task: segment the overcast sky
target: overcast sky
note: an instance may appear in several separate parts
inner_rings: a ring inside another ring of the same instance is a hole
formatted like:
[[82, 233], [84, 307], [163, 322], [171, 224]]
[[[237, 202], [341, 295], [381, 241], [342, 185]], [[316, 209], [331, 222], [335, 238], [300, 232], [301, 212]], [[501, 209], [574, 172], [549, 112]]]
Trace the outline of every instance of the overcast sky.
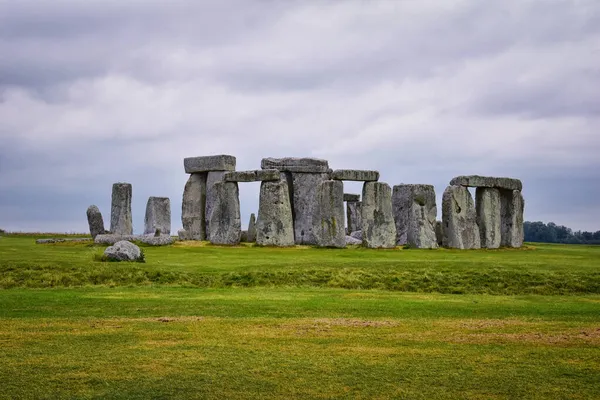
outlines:
[[[600, 230], [600, 8], [599, 0], [522, 0], [254, 1], [186, 1], [0, 0], [0, 228], [24, 231], [87, 232], [86, 207], [98, 204], [109, 228], [111, 185], [118, 181], [132, 183], [134, 228], [140, 234], [148, 196], [171, 197], [173, 232], [180, 228], [181, 196], [187, 177], [183, 168], [183, 157], [217, 154], [236, 155], [238, 170], [259, 169], [261, 158], [287, 156], [325, 158], [332, 168], [378, 169], [387, 184], [426, 183], [435, 185], [439, 203], [446, 185], [455, 175], [472, 174], [515, 177], [523, 180], [527, 220], [553, 221], [578, 230]], [[258, 208], [258, 184], [240, 184], [243, 225]], [[360, 184], [346, 184], [346, 191], [360, 193]]]

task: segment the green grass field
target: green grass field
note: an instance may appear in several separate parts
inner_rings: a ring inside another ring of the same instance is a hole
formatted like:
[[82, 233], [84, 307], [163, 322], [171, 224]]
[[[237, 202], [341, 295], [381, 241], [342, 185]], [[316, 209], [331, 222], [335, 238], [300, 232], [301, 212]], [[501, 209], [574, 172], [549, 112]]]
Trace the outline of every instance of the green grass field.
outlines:
[[168, 247], [144, 247], [147, 263], [108, 263], [95, 261], [104, 248], [85, 244], [36, 245], [29, 236], [4, 236], [0, 242], [0, 398], [198, 398], [205, 399], [277, 398], [540, 399], [600, 399], [600, 246], [530, 245], [524, 249], [495, 251], [324, 249], [307, 248], [277, 249], [246, 246], [229, 248], [183, 243]]

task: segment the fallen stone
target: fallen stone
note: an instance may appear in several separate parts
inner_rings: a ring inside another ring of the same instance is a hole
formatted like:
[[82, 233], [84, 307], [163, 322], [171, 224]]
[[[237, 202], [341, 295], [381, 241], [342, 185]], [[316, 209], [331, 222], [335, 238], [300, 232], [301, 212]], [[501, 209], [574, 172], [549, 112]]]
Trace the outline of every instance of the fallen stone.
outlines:
[[378, 171], [370, 170], [359, 170], [341, 169], [339, 170], [334, 170], [331, 174], [331, 179], [334, 180], [357, 181], [378, 181], [380, 175]]
[[256, 244], [263, 246], [277, 246], [281, 247], [294, 245], [294, 234], [292, 210], [288, 186], [287, 181], [281, 180], [279, 181], [266, 181], [261, 183], [260, 194], [258, 218], [256, 224]]
[[132, 186], [128, 183], [115, 183], [112, 187], [111, 221], [111, 227], [110, 231], [115, 234], [120, 234], [129, 235], [133, 233], [131, 208], [132, 194]]
[[207, 173], [196, 173], [191, 174], [184, 188], [182, 206], [182, 224], [186, 234], [186, 240], [206, 240], [206, 189]]
[[99, 244], [105, 244], [112, 245], [120, 241], [135, 241], [143, 243], [148, 245], [155, 246], [171, 245], [175, 240], [169, 235], [162, 235], [158, 236], [150, 235], [125, 235], [105, 234], [103, 235], [99, 235], [94, 239], [94, 243]]
[[501, 246], [508, 247], [518, 248], [523, 245], [524, 237], [524, 215], [524, 199], [521, 192], [517, 190], [509, 191], [503, 191], [500, 192], [501, 200]]
[[362, 200], [362, 226], [363, 245], [369, 248], [394, 248], [396, 243], [396, 232], [392, 209], [392, 191], [390, 187], [387, 183], [377, 182], [367, 182], [363, 185]]
[[495, 188], [490, 188], [478, 187], [476, 190], [476, 202], [477, 222], [480, 233], [481, 248], [495, 249], [501, 247], [501, 209], [500, 190]]
[[248, 242], [252, 243], [256, 242], [256, 218], [254, 213], [253, 212], [250, 216], [249, 225], [248, 223], [247, 240]]
[[235, 182], [216, 182], [213, 187], [215, 198], [209, 219], [209, 239], [212, 244], [227, 245], [236, 245], [240, 243], [241, 237], [241, 222], [238, 184]]
[[224, 175], [223, 180], [227, 182], [246, 182], [269, 181], [278, 181], [280, 178], [280, 171], [275, 169], [263, 169], [265, 170], [242, 171], [238, 171], [226, 172]]
[[477, 216], [473, 199], [468, 189], [462, 186], [448, 186], [443, 194], [442, 207], [442, 218], [444, 234], [443, 243], [443, 247], [462, 249], [480, 249], [480, 238], [479, 229], [477, 225]]
[[136, 245], [128, 241], [122, 240], [109, 247], [104, 251], [104, 255], [108, 260], [113, 261], [142, 261], [142, 254], [140, 248]]
[[316, 233], [317, 239], [317, 244], [322, 247], [331, 247], [344, 248], [346, 243], [345, 238], [344, 218], [343, 183], [340, 181], [327, 180], [320, 183], [317, 190], [318, 211], [319, 219], [319, 228]]
[[346, 236], [345, 239], [346, 245], [360, 245], [362, 244], [362, 240], [354, 238], [355, 237], [350, 236]]
[[225, 171], [212, 171], [207, 173], [206, 190], [205, 220], [206, 232], [206, 240], [210, 240], [210, 221], [209, 221], [213, 206], [216, 200], [216, 193], [214, 189], [214, 185], [218, 182], [222, 182]]
[[347, 232], [350, 233], [356, 231], [362, 230], [362, 202], [357, 201], [355, 202], [347, 202], [346, 212], [347, 222]]
[[199, 173], [215, 171], [235, 171], [236, 165], [236, 157], [229, 155], [214, 155], [212, 156], [189, 157], [184, 159], [184, 167], [186, 173]]
[[38, 239], [36, 240], [36, 244], [50, 244], [57, 243], [70, 242], [74, 243], [81, 242], [89, 242], [93, 240], [94, 239], [86, 238], [48, 238], [46, 239]]
[[103, 218], [101, 213], [99, 209], [96, 205], [92, 205], [88, 207], [86, 212], [90, 233], [93, 239], [99, 234], [104, 234], [105, 230]]
[[409, 245], [416, 248], [436, 248], [438, 247], [435, 229], [437, 210], [434, 186], [430, 185], [413, 184], [402, 184], [393, 187], [393, 192], [392, 201], [396, 230], [396, 245]]
[[439, 248], [443, 246], [443, 225], [442, 221], [438, 221], [440, 220], [436, 221], [436, 226], [435, 230], [436, 236], [436, 240]]
[[344, 196], [343, 200], [346, 202], [356, 202], [360, 201], [360, 194], [353, 194], [345, 193]]
[[265, 158], [261, 160], [261, 169], [276, 169], [282, 172], [318, 173], [329, 173], [330, 171], [328, 161], [314, 158], [295, 158], [290, 157], [286, 158]]
[[287, 181], [292, 189], [291, 201], [293, 209], [295, 243], [305, 245], [317, 245], [317, 239], [316, 233], [320, 228], [320, 223], [318, 215], [318, 208], [317, 189], [320, 183], [328, 179], [329, 174], [323, 173], [316, 174], [310, 173], [287, 173], [288, 179]]
[[450, 181], [450, 185], [455, 186], [478, 187], [482, 187], [497, 188], [511, 190], [522, 190], [522, 182], [517, 179], [501, 177], [487, 177], [475, 175], [469, 176], [459, 176], [454, 178]]
[[170, 199], [166, 197], [149, 197], [147, 204], [144, 225], [144, 234], [154, 234], [156, 233], [169, 235], [171, 231], [171, 212]]
[[362, 241], [362, 230], [358, 230], [358, 231], [351, 232], [350, 236], [354, 238], [358, 239]]

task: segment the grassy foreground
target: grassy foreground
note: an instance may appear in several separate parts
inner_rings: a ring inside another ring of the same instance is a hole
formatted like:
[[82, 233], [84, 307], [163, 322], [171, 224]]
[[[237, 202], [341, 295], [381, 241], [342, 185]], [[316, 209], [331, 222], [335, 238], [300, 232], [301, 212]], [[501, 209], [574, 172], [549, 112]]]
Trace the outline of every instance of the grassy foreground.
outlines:
[[251, 247], [225, 248], [187, 243], [161, 248], [145, 247], [147, 263], [107, 263], [94, 261], [104, 248], [85, 244], [35, 245], [32, 236], [0, 237], [0, 399], [90, 398], [137, 399], [159, 398], [240, 399], [254, 398], [303, 399], [389, 399], [600, 399], [600, 246], [536, 245], [523, 250], [472, 251], [374, 250], [358, 249], [332, 250], [308, 248], [278, 249]]

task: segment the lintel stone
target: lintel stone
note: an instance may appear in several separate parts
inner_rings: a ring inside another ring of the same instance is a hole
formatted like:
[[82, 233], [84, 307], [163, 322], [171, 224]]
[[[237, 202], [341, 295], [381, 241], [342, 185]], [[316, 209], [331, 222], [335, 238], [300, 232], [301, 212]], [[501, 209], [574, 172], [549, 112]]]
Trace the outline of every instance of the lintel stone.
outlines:
[[360, 194], [353, 194], [345, 193], [343, 196], [343, 201], [350, 202], [356, 202], [360, 201]]
[[339, 170], [334, 170], [331, 175], [332, 180], [358, 181], [368, 182], [371, 181], [379, 181], [379, 172], [374, 170], [359, 170], [341, 169]]
[[261, 167], [263, 170], [272, 169], [276, 169], [282, 172], [316, 173], [328, 173], [331, 171], [327, 160], [325, 160], [314, 158], [299, 158], [287, 157], [285, 158], [265, 158], [261, 160]]
[[280, 171], [275, 169], [265, 169], [263, 170], [239, 171], [234, 171], [225, 173], [224, 177], [224, 181], [229, 182], [247, 182], [270, 181], [276, 181], [280, 180]]
[[475, 175], [469, 176], [459, 176], [454, 178], [450, 181], [450, 185], [454, 186], [477, 187], [481, 187], [496, 188], [510, 190], [522, 190], [522, 182], [518, 179], [502, 177], [487, 177]]
[[186, 173], [197, 173], [215, 171], [235, 171], [236, 165], [236, 157], [229, 155], [213, 155], [211, 156], [189, 157], [184, 159], [184, 167]]

